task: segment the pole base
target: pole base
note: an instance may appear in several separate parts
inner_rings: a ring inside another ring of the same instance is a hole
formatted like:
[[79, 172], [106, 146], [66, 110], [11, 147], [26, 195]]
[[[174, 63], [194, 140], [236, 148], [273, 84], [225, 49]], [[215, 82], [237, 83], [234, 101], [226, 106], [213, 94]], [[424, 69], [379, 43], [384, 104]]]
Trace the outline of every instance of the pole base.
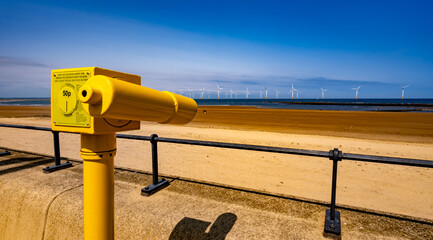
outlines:
[[325, 222], [324, 229], [324, 234], [331, 234], [335, 235], [340, 236], [341, 232], [340, 213], [339, 211], [335, 211], [335, 219], [333, 220], [331, 220], [331, 213], [330, 209], [327, 209], [326, 212]]
[[12, 155], [11, 154], [11, 153], [7, 151], [3, 152], [0, 152], [0, 156]]
[[144, 188], [142, 188], [141, 193], [141, 195], [145, 196], [149, 196], [161, 190], [170, 185], [170, 184], [166, 179], [162, 179], [156, 184], [152, 184]]
[[59, 170], [68, 168], [73, 166], [72, 163], [68, 162], [64, 163], [59, 165], [49, 166], [43, 169], [44, 174], [45, 173], [49, 173], [54, 172]]

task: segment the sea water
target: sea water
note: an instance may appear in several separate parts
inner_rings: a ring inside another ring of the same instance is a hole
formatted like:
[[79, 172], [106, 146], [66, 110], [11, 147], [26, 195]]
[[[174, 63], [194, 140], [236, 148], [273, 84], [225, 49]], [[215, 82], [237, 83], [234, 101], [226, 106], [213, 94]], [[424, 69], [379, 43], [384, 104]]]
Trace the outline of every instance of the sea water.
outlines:
[[18, 99], [10, 98], [0, 98], [0, 106], [50, 106], [50, 99], [42, 98], [22, 98]]
[[330, 110], [353, 111], [406, 111], [429, 112], [433, 112], [433, 99], [356, 99], [295, 99], [219, 99], [196, 99], [197, 105], [214, 105], [237, 106], [253, 106], [261, 108], [299, 109], [306, 110]]

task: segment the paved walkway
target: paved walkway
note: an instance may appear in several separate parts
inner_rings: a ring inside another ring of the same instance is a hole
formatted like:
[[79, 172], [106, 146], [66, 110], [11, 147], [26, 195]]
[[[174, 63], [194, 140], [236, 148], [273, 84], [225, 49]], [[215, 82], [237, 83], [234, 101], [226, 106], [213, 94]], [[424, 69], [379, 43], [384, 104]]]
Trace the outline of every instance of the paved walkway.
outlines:
[[[149, 197], [140, 196], [140, 189], [151, 183], [151, 176], [145, 173], [116, 169], [115, 174], [115, 239], [297, 239], [323, 239], [323, 227], [326, 207], [315, 204], [218, 186], [170, 178], [171, 186]], [[42, 168], [52, 164], [52, 159], [49, 157], [12, 151], [12, 155], [0, 157], [0, 239], [83, 239], [82, 178], [82, 165], [76, 162], [72, 168], [48, 174], [42, 173]], [[341, 210], [342, 238], [351, 239], [433, 239], [433, 225], [419, 223], [345, 210]]]

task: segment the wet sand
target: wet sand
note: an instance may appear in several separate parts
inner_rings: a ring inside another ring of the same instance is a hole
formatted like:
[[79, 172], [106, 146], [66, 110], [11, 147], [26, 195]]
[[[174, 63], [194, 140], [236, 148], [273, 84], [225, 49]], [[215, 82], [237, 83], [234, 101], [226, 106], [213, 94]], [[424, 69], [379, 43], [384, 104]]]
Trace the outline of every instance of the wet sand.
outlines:
[[192, 123], [193, 126], [212, 126], [233, 129], [263, 131], [317, 135], [349, 137], [371, 139], [398, 141], [421, 142], [433, 143], [433, 113], [383, 112], [344, 111], [306, 110], [276, 109], [264, 109], [249, 107], [204, 106], [200, 108], [196, 117]]
[[[167, 137], [239, 143], [328, 151], [336, 147], [347, 153], [351, 153], [412, 158], [432, 160], [433, 152], [433, 114], [427, 113], [342, 112], [330, 111], [313, 111], [206, 106], [200, 108], [194, 121], [184, 126], [173, 126], [142, 122], [140, 130], [128, 132], [128, 134], [148, 135], [155, 133], [162, 137]], [[327, 159], [310, 157], [216, 148], [159, 143], [160, 173], [169, 175], [272, 193], [329, 202], [331, 185], [332, 162]], [[339, 164], [337, 190], [337, 203], [357, 207], [429, 219], [433, 219], [433, 190], [429, 186], [433, 185], [433, 173], [430, 169], [348, 161], [344, 161]], [[51, 134], [47, 132], [1, 128], [0, 146], [52, 155], [53, 151]], [[148, 142], [119, 139], [115, 166], [151, 171], [151, 161], [150, 146]], [[18, 115], [12, 108], [7, 109], [0, 112], [10, 117], [0, 118], [0, 123], [29, 125], [50, 127], [49, 117], [9, 118]], [[61, 156], [79, 159], [80, 140], [78, 135], [61, 133]], [[49, 114], [49, 109], [39, 108], [36, 114]], [[25, 116], [23, 109], [19, 115]], [[35, 113], [30, 111], [27, 116]]]
[[14, 118], [19, 117], [50, 117], [50, 107], [48, 106], [0, 106], [0, 117], [10, 117]]
[[[195, 119], [188, 125], [193, 127], [216, 128], [273, 132], [346, 137], [383, 140], [392, 141], [399, 141], [423, 143], [433, 143], [433, 113], [395, 112], [338, 111], [312, 110], [270, 109], [265, 109], [253, 107], [219, 106], [200, 106]], [[26, 106], [0, 106], [0, 117], [50, 117], [50, 110], [49, 106], [38, 106], [34, 107]]]

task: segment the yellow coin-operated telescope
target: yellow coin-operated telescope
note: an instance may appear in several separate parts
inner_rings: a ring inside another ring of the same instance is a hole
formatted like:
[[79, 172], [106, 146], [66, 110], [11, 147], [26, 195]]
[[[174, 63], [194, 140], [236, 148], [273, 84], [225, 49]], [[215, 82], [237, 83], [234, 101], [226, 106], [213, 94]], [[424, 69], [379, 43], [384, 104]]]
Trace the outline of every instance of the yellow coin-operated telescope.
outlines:
[[83, 160], [84, 216], [84, 233], [85, 239], [114, 239], [114, 157], [116, 153], [116, 132], [140, 129], [140, 121], [149, 121], [161, 123], [184, 124], [192, 120], [197, 112], [197, 103], [192, 99], [166, 91], [162, 92], [141, 86], [141, 77], [136, 75], [128, 74], [95, 67], [79, 68], [53, 70], [51, 74], [51, 125], [53, 131], [59, 131], [81, 133], [81, 156]]

